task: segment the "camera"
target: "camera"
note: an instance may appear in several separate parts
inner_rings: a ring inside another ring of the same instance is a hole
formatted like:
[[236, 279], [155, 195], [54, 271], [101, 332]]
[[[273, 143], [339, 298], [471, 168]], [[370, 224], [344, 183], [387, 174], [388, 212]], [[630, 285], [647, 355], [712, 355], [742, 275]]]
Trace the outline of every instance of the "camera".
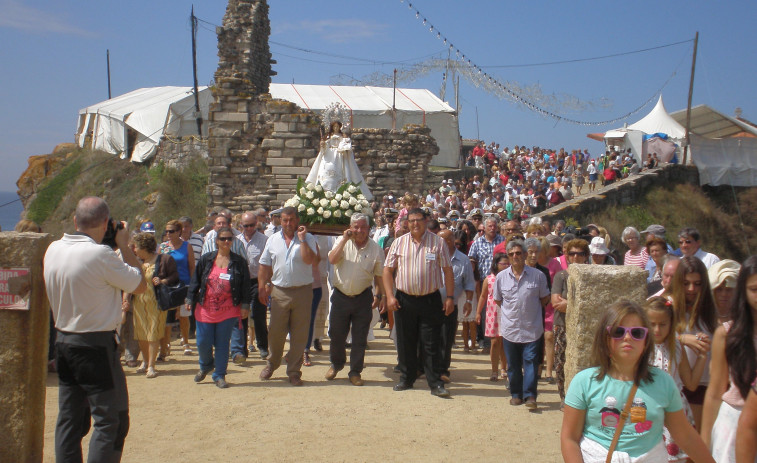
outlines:
[[118, 246], [115, 241], [116, 235], [118, 231], [124, 228], [124, 224], [120, 221], [116, 221], [111, 216], [108, 220], [107, 228], [101, 244], [106, 245], [115, 250]]

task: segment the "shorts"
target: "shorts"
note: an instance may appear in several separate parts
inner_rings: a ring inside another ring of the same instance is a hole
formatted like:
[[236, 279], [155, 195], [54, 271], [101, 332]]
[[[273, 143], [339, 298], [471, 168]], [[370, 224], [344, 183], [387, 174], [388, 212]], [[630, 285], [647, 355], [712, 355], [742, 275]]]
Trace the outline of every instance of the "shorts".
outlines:
[[589, 182], [592, 183], [596, 183], [596, 182], [598, 178], [598, 174], [589, 174]]

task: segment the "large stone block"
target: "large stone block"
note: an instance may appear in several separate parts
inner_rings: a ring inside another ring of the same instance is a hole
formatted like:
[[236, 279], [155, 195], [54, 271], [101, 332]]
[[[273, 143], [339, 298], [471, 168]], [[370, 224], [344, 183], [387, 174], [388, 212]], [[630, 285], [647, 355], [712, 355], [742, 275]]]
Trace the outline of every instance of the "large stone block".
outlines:
[[642, 304], [647, 298], [646, 281], [647, 272], [635, 266], [619, 266], [578, 264], [569, 266], [568, 293], [568, 305], [566, 315], [566, 332], [567, 342], [565, 368], [566, 389], [575, 374], [591, 365], [591, 355], [596, 323], [610, 305], [621, 299], [625, 299]]
[[[0, 460], [11, 462], [27, 462], [42, 461], [44, 436], [46, 368], [47, 364], [49, 324], [49, 307], [45, 290], [42, 265], [45, 252], [52, 240], [50, 234], [2, 232], [0, 236], [0, 269], [21, 268], [27, 271], [27, 276], [3, 274], [1, 280], [10, 284], [0, 292], [22, 296], [29, 302], [28, 310], [18, 310], [0, 309], [0, 414]], [[3, 297], [2, 303], [8, 303]]]
[[213, 121], [224, 122], [246, 122], [250, 119], [248, 113], [233, 113], [230, 112], [226, 113], [213, 113]]

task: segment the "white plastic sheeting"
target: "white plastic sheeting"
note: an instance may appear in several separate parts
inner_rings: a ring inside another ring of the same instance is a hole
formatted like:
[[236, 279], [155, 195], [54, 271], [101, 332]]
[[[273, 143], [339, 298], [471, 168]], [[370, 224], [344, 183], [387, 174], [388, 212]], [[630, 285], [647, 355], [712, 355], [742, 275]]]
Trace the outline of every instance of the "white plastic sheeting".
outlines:
[[691, 155], [693, 163], [697, 166], [701, 185], [707, 184], [712, 186], [727, 185], [746, 187], [757, 186], [757, 138], [746, 137], [739, 138], [710, 139], [691, 134]]
[[[126, 157], [129, 150], [127, 143], [129, 129], [133, 130], [136, 136], [133, 142], [130, 159], [135, 162], [143, 162], [154, 155], [161, 137], [165, 135], [177, 137], [197, 134], [193, 89], [189, 87], [157, 87], [138, 89], [123, 95], [96, 104], [80, 110], [76, 136], [76, 142], [82, 148], [86, 142], [87, 135], [91, 133], [91, 148]], [[213, 98], [211, 93], [207, 87], [201, 87], [198, 94], [202, 119], [207, 122], [208, 107]], [[203, 123], [203, 136], [207, 136], [207, 123]]]
[[428, 126], [440, 149], [439, 154], [431, 159], [431, 165], [450, 167], [458, 167], [460, 152], [459, 126], [456, 111], [428, 90], [399, 88], [394, 93], [393, 88], [365, 86], [333, 86], [323, 85], [277, 84], [271, 83], [269, 91], [272, 97], [292, 102], [303, 108], [319, 112], [335, 101], [349, 108], [352, 114], [352, 128], [392, 128], [392, 103], [394, 98], [396, 110], [396, 128], [400, 129], [406, 124], [415, 124]]

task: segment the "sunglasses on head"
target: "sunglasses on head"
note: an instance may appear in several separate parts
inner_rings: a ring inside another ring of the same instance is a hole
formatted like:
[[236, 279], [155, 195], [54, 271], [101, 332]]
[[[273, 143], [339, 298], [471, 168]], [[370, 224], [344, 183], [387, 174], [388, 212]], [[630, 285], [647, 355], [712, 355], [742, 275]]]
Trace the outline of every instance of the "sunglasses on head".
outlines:
[[614, 328], [608, 325], [607, 331], [611, 338], [616, 339], [623, 339], [626, 335], [630, 333], [632, 339], [639, 341], [643, 340], [647, 337], [648, 329], [645, 327], [630, 327], [618, 326]]

